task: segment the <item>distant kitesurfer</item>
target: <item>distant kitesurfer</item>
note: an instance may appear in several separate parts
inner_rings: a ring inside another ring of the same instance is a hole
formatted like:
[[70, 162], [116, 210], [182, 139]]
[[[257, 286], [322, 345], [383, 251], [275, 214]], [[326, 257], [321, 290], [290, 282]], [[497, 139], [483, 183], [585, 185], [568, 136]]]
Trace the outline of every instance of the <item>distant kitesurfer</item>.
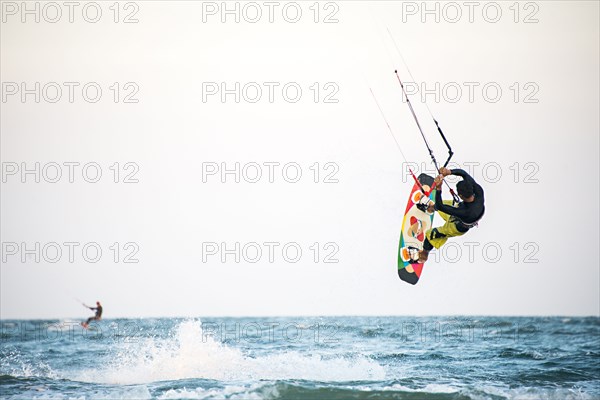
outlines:
[[[428, 258], [429, 252], [434, 248], [438, 249], [443, 246], [449, 237], [463, 236], [469, 229], [477, 225], [478, 221], [482, 218], [485, 210], [484, 203], [484, 193], [483, 189], [468, 173], [461, 169], [455, 169], [451, 170], [443, 167], [439, 170], [440, 174], [435, 178], [435, 182], [437, 189], [435, 201], [429, 204], [428, 209], [430, 213], [437, 209], [440, 216], [446, 221], [443, 226], [430, 229], [426, 231], [423, 246], [423, 250], [419, 251], [419, 256], [418, 263], [424, 263]], [[453, 206], [453, 202], [450, 200], [443, 201], [441, 193], [443, 179], [450, 175], [455, 175], [464, 178], [456, 186], [458, 195], [462, 201], [458, 206]]]
[[96, 302], [96, 307], [91, 307], [84, 305], [85, 306], [90, 309], [90, 310], [95, 311], [95, 315], [91, 317], [88, 318], [87, 321], [82, 323], [83, 327], [87, 327], [91, 321], [96, 320], [101, 320], [103, 309], [99, 301]]

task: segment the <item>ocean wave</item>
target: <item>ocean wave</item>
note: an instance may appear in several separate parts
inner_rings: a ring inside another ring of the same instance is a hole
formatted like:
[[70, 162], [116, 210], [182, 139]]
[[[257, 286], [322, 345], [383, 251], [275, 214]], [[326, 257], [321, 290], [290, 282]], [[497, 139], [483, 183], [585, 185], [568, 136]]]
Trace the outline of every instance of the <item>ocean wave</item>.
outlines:
[[345, 385], [335, 385], [325, 386], [321, 384], [310, 382], [267, 382], [248, 386], [240, 385], [232, 385], [221, 388], [191, 388], [171, 389], [157, 396], [161, 400], [188, 399], [206, 400], [227, 399], [255, 399], [278, 400], [294, 399], [327, 400], [363, 400], [380, 398], [404, 400], [419, 400], [423, 399], [440, 400], [548, 400], [586, 400], [594, 398], [577, 388], [565, 388], [559, 389], [530, 387], [512, 388], [500, 386], [486, 385], [471, 387], [460, 387], [449, 384], [429, 384], [423, 387], [413, 388], [398, 384], [377, 388], [367, 386]]
[[561, 368], [547, 368], [541, 369], [537, 368], [525, 372], [518, 378], [525, 383], [540, 383], [544, 384], [548, 382], [552, 382], [558, 384], [596, 379], [599, 377], [582, 371], [563, 367]]
[[514, 359], [537, 360], [543, 360], [548, 357], [541, 352], [536, 350], [526, 349], [528, 350], [520, 350], [508, 347], [510, 348], [501, 349], [498, 355], [499, 358]]
[[228, 346], [203, 333], [200, 321], [187, 321], [179, 324], [171, 336], [165, 339], [150, 338], [133, 343], [125, 343], [120, 346], [107, 364], [99, 368], [78, 371], [67, 378], [79, 381], [116, 384], [131, 384], [194, 378], [231, 381], [264, 379], [271, 380], [302, 379], [320, 381], [355, 381], [384, 379], [385, 369], [373, 360], [363, 356], [340, 355], [335, 357], [318, 354], [310, 354], [287, 350], [254, 357], [244, 353], [241, 349]]
[[[458, 337], [443, 334], [470, 322], [469, 318], [301, 318], [274, 318], [215, 318], [203, 320], [166, 319], [106, 320], [99, 327], [104, 335], [100, 338], [92, 332], [75, 330], [73, 335], [56, 336], [27, 329], [37, 326], [38, 321], [9, 322], [7, 330], [13, 333], [12, 339], [3, 341], [0, 351], [0, 397], [8, 399], [210, 399], [366, 399], [377, 398], [404, 399], [471, 399], [476, 400], [535, 399], [591, 399], [600, 396], [598, 320], [550, 318], [505, 318], [502, 329], [496, 330], [502, 318], [481, 318], [473, 321], [475, 328]], [[306, 332], [301, 340], [294, 340], [295, 330], [282, 338], [281, 331], [274, 330], [256, 340], [246, 340], [233, 330], [234, 326], [270, 326], [271, 322], [281, 327], [297, 326]], [[315, 323], [322, 328], [336, 326], [334, 342], [323, 340], [332, 337], [332, 330], [324, 329], [316, 336]], [[572, 329], [577, 335], [566, 337], [553, 335], [557, 329]], [[513, 327], [520, 329], [518, 335], [502, 335]], [[432, 328], [437, 335], [420, 334], [421, 329]], [[37, 337], [35, 341], [20, 338], [23, 332]], [[534, 335], [522, 335], [521, 326], [530, 328]], [[491, 331], [497, 331], [502, 340], [496, 340]], [[210, 324], [221, 327], [211, 331]], [[478, 327], [486, 327], [482, 334]]]
[[357, 400], [363, 400], [380, 398], [406, 400], [417, 400], [425, 398], [433, 400], [468, 400], [470, 397], [459, 395], [455, 389], [441, 385], [433, 385], [427, 390], [414, 390], [398, 385], [380, 389], [348, 387], [309, 387], [301, 385], [285, 384], [277, 384], [274, 389], [269, 392], [264, 388], [260, 390], [261, 394], [268, 394], [260, 398], [269, 399], [300, 399], [323, 400], [344, 400], [348, 399]]

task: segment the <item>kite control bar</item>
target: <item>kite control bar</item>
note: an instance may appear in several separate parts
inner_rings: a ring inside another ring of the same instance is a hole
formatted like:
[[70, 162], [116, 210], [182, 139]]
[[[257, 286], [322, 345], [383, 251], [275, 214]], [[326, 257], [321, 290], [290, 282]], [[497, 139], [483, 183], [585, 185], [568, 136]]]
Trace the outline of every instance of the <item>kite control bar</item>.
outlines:
[[448, 157], [443, 166], [443, 167], [447, 167], [454, 153], [451, 148], [451, 147], [446, 138], [436, 119], [432, 117], [441, 136], [448, 149], [449, 156]]

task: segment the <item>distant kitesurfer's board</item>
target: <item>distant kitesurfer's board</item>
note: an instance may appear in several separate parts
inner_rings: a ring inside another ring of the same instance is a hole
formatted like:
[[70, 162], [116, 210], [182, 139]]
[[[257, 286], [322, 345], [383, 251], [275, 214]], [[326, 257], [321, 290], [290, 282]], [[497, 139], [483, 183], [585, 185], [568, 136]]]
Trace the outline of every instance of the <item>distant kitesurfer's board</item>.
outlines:
[[[403, 219], [400, 237], [398, 257], [398, 274], [400, 279], [413, 285], [417, 283], [421, 275], [424, 264], [410, 264], [408, 254], [410, 248], [422, 250], [426, 231], [431, 228], [433, 220], [434, 213], [429, 213], [419, 210], [416, 206], [419, 202], [426, 203], [422, 198], [424, 195], [416, 181], [411, 191]], [[420, 174], [418, 179], [426, 193], [430, 189], [433, 184], [434, 178], [425, 174]], [[430, 194], [429, 198], [435, 202], [435, 189]]]

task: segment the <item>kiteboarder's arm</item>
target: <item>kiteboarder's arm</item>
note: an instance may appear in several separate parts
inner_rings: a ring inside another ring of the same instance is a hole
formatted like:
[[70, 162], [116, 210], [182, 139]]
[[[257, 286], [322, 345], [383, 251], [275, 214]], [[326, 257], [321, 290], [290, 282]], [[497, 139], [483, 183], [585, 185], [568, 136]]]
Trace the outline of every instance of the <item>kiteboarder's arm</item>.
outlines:
[[[435, 196], [435, 209], [451, 215], [455, 208], [447, 205], [443, 203], [442, 194], [441, 195], [443, 184], [442, 186], [443, 178], [449, 174], [449, 170], [443, 168], [439, 171], [442, 173], [435, 178], [434, 182], [434, 186], [437, 188]], [[447, 209], [450, 208], [450, 210]]]
[[[466, 209], [454, 207], [450, 205], [444, 204], [442, 198], [442, 186], [441, 182], [437, 186], [438, 188], [436, 192], [435, 199], [435, 209], [449, 215], [457, 217], [463, 219], [461, 218], [469, 217], [469, 213]], [[435, 178], [441, 181], [444, 173], [437, 178]]]

